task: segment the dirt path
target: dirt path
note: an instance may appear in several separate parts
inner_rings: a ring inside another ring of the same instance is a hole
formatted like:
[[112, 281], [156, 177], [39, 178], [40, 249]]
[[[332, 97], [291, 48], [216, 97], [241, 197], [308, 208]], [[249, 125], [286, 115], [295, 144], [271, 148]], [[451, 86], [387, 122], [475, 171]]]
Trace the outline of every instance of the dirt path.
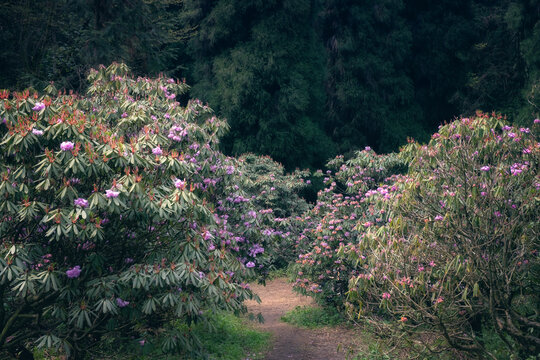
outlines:
[[[276, 279], [269, 282], [264, 286], [259, 285], [253, 286], [253, 290], [260, 296], [262, 301], [259, 305], [255, 302], [248, 302], [248, 308], [255, 314], [260, 312], [264, 316], [265, 322], [258, 327], [273, 334], [274, 340], [273, 347], [266, 356], [265, 360], [284, 360], [288, 359], [301, 360], [346, 360], [346, 349], [357, 346], [358, 335], [351, 330], [341, 327], [314, 329], [301, 329], [283, 322], [279, 319], [287, 312], [297, 306], [314, 305], [311, 298], [299, 295], [292, 291], [292, 286], [283, 279]], [[340, 344], [342, 348], [338, 353], [337, 349]]]

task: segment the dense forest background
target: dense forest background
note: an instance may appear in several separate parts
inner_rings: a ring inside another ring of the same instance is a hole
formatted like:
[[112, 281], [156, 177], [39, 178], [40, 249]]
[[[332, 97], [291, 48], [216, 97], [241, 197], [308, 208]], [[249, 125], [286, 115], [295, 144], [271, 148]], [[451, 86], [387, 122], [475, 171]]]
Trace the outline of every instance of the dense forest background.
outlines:
[[86, 75], [90, 67], [117, 61], [125, 62], [139, 75], [153, 75], [162, 72], [168, 76], [183, 78], [192, 86], [189, 96], [201, 98], [230, 123], [231, 131], [222, 143], [225, 153], [238, 154], [250, 151], [271, 156], [289, 168], [320, 166], [330, 157], [369, 145], [379, 152], [393, 151], [406, 142], [407, 136], [423, 141], [442, 122], [477, 110], [502, 112], [517, 124], [528, 123], [540, 113], [540, 0], [361, 0], [1, 0], [0, 5], [0, 88], [21, 89], [30, 86], [41, 90], [52, 80], [59, 89], [84, 91]]

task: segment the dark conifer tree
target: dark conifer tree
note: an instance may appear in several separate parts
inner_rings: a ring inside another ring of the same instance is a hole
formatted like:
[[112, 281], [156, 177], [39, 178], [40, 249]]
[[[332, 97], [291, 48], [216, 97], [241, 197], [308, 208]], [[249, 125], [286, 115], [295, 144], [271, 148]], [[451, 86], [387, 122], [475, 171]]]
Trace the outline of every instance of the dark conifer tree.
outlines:
[[319, 9], [318, 1], [311, 0], [273, 0], [269, 1], [241, 0], [221, 1], [186, 1], [185, 12], [189, 26], [197, 27], [197, 34], [188, 42], [188, 53], [192, 59], [187, 70], [193, 85], [192, 94], [208, 102], [223, 116], [227, 118], [231, 127], [231, 132], [224, 145], [229, 153], [237, 154], [250, 151], [269, 155], [289, 167], [322, 165], [327, 158], [333, 156], [332, 144], [321, 128], [325, 106], [324, 80], [325, 64], [324, 49], [316, 31], [316, 20]]
[[351, 0], [346, 1], [326, 0], [323, 15], [324, 26], [323, 33], [327, 49], [328, 63], [328, 75], [326, 79], [326, 87], [328, 95], [326, 129], [340, 145], [341, 152], [367, 145], [371, 146], [380, 151], [390, 151], [395, 149], [406, 141], [407, 136], [423, 137], [424, 133], [421, 125], [422, 111], [415, 101], [415, 90], [408, 70], [411, 54], [412, 34], [402, 15], [403, 0], [367, 1], [359, 2]]
[[184, 35], [185, 28], [177, 23], [181, 0], [90, 0], [54, 0], [32, 1], [6, 0], [0, 3], [0, 88], [23, 88], [29, 86], [43, 88], [50, 81], [57, 81], [57, 87], [80, 90], [86, 85], [85, 79], [88, 68], [103, 64], [109, 64], [114, 61], [127, 63], [136, 74], [149, 74], [165, 71], [173, 72], [179, 68], [174, 62]]

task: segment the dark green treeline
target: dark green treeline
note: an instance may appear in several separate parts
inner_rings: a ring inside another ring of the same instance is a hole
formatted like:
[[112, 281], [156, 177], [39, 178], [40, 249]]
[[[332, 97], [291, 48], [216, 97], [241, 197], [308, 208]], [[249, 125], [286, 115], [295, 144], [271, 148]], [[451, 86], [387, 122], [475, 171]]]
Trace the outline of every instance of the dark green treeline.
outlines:
[[443, 121], [478, 110], [503, 112], [515, 123], [526, 124], [538, 115], [540, 104], [540, 1], [536, 0], [377, 0], [35, 0], [2, 0], [0, 4], [0, 88], [43, 87], [53, 79], [60, 88], [83, 90], [85, 75], [90, 66], [124, 60], [138, 75], [165, 72], [168, 76], [185, 77], [192, 88], [190, 96], [202, 99], [230, 122], [231, 132], [223, 141], [223, 149], [231, 155], [250, 151], [268, 155], [290, 167], [321, 166], [327, 158], [369, 145], [380, 152], [396, 150], [409, 136], [423, 141]]

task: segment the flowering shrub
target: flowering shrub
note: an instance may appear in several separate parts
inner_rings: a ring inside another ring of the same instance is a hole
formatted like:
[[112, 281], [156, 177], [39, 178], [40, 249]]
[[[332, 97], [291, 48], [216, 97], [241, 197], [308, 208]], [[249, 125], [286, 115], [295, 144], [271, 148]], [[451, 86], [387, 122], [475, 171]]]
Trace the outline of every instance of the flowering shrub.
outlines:
[[298, 170], [286, 175], [282, 165], [265, 156], [258, 156], [251, 154], [245, 154], [239, 157], [240, 169], [243, 175], [242, 187], [250, 198], [260, 220], [258, 228], [265, 237], [265, 253], [268, 257], [268, 266], [265, 271], [266, 272], [271, 268], [283, 268], [296, 259], [297, 255], [295, 249], [297, 236], [303, 231], [303, 223], [299, 220], [301, 215], [310, 208], [308, 203], [298, 195], [300, 191], [308, 186], [309, 180], [304, 180], [310, 173], [306, 170], [302, 171]]
[[305, 180], [311, 173], [307, 170], [297, 170], [287, 175], [282, 165], [274, 161], [269, 156], [257, 156], [253, 154], [244, 154], [238, 158], [245, 180], [244, 188], [250, 195], [255, 196], [254, 200], [258, 208], [263, 209], [271, 209], [275, 217], [282, 218], [286, 218], [303, 214], [309, 207], [305, 200], [299, 197], [298, 193], [308, 185], [309, 180]]
[[[406, 171], [406, 163], [394, 154], [386, 155], [378, 155], [367, 147], [365, 150], [357, 153], [355, 157], [346, 162], [341, 155], [329, 162], [328, 166], [337, 171], [332, 176], [332, 170], [328, 170], [324, 180], [327, 187], [319, 192], [316, 206], [302, 217], [304, 229], [298, 241], [295, 289], [313, 295], [321, 301], [341, 308], [344, 304], [350, 278], [362, 272], [362, 269], [356, 269], [356, 260], [352, 261], [345, 257], [339, 256], [345, 249], [355, 251], [357, 244], [362, 243], [365, 229], [383, 224], [388, 220], [388, 213], [375, 206], [381, 198], [392, 196], [397, 189], [391, 186], [394, 180], [391, 175]], [[323, 176], [320, 171], [318, 176]]]
[[[388, 224], [367, 230], [361, 243], [362, 252], [350, 251], [345, 254], [348, 261], [357, 261], [360, 273], [350, 279], [349, 310], [356, 316], [370, 316], [379, 309], [392, 316], [393, 329], [399, 332], [419, 333], [429, 337], [431, 341], [422, 341], [420, 346], [437, 352], [449, 346], [460, 351], [496, 359], [506, 352], [520, 359], [540, 352], [540, 332], [538, 308], [540, 291], [539, 232], [540, 148], [537, 122], [530, 128], [516, 128], [505, 124], [501, 118], [480, 114], [473, 118], [463, 118], [440, 128], [428, 145], [410, 144], [399, 155], [411, 162], [408, 178], [396, 185], [403, 194], [389, 206], [394, 215]], [[488, 332], [495, 332], [506, 349], [493, 349], [486, 346]]]
[[131, 336], [135, 344], [159, 346], [162, 351], [193, 351], [197, 340], [168, 325], [168, 320], [174, 317], [188, 323], [205, 320], [205, 311], [214, 309], [243, 310], [242, 300], [254, 297], [244, 279], [254, 276], [255, 255], [244, 260], [238, 253], [255, 251], [253, 243], [245, 246], [236, 233], [243, 230], [225, 227], [225, 214], [216, 209], [229, 197], [229, 189], [236, 185], [235, 162], [215, 149], [220, 137], [227, 129], [227, 124], [216, 118], [208, 107], [194, 99], [182, 108], [173, 95], [184, 93], [188, 86], [171, 79], [132, 78], [124, 64], [114, 64], [91, 72], [88, 96], [57, 94], [52, 86], [46, 89], [46, 94], [0, 92], [0, 137], [0, 230], [2, 245], [0, 249], [0, 346], [8, 351], [34, 342], [37, 346], [62, 348], [69, 356], [77, 358], [88, 348], [108, 337]]

